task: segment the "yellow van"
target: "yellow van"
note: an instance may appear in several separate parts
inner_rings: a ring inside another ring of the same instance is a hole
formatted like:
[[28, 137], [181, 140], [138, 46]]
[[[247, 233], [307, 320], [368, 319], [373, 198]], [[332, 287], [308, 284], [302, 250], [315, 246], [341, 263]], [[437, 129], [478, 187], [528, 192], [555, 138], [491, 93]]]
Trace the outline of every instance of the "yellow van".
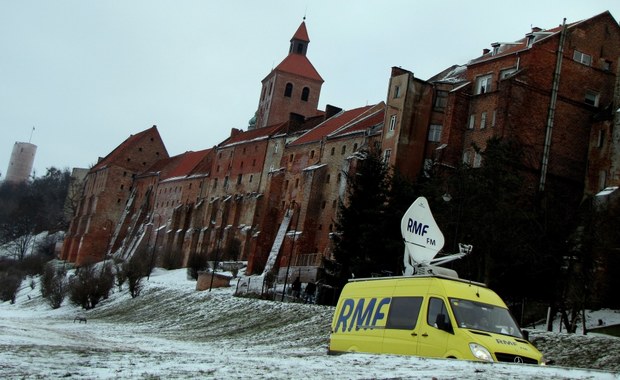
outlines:
[[497, 362], [544, 364], [541, 353], [528, 341], [505, 304], [498, 295], [481, 283], [437, 275], [411, 276], [351, 280], [344, 288], [338, 302], [332, 322], [329, 346], [329, 353], [355, 352], [386, 353]]

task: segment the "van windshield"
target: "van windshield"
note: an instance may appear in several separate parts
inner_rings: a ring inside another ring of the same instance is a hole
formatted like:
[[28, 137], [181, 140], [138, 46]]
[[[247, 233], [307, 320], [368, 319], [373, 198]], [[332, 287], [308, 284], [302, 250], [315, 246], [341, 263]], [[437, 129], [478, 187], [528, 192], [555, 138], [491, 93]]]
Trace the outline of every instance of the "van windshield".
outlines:
[[484, 303], [454, 298], [450, 298], [450, 304], [458, 326], [462, 328], [466, 328], [506, 335], [522, 338], [522, 334], [517, 324], [508, 309]]

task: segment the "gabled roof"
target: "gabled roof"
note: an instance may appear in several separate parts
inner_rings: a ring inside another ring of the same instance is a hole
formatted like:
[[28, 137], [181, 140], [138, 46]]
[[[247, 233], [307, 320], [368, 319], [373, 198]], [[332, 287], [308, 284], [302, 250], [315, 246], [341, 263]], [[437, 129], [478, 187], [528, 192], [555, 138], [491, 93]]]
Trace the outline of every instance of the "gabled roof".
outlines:
[[307, 42], [310, 42], [307, 31], [305, 23], [305, 21], [303, 21], [298, 28], [291, 40], [299, 40]]
[[185, 177], [192, 173], [196, 167], [206, 156], [212, 149], [205, 149], [207, 150], [196, 151], [198, 152], [190, 151], [186, 152], [178, 156], [179, 158], [173, 168], [162, 177], [159, 178], [163, 179], [181, 177]]
[[273, 70], [277, 71], [284, 72], [293, 74], [308, 78], [317, 81], [324, 82], [323, 78], [319, 74], [318, 72], [311, 63], [305, 55], [291, 53]]
[[334, 138], [341, 137], [357, 133], [364, 132], [369, 129], [384, 122], [385, 110], [385, 103], [381, 102], [370, 109], [361, 116], [350, 123], [335, 131], [327, 136], [329, 138]]
[[340, 129], [349, 125], [354, 121], [358, 121], [367, 116], [366, 113], [375, 106], [365, 106], [347, 111], [343, 111], [330, 118], [316, 127], [305, 133], [297, 139], [289, 144], [289, 146], [295, 146], [320, 141], [324, 138]]
[[[528, 46], [528, 39], [533, 38], [534, 40], [532, 46], [560, 33], [562, 29], [562, 25], [546, 30], [536, 28], [536, 29], [526, 35], [527, 36], [514, 42], [504, 43], [493, 43], [492, 45], [497, 45], [497, 51], [490, 51], [477, 58], [471, 60], [468, 64], [469, 65], [487, 61], [501, 57], [530, 49]], [[588, 19], [566, 24], [566, 28], [569, 29], [573, 28], [578, 25], [589, 22], [602, 16], [611, 16], [609, 10]]]
[[[127, 139], [113, 150], [96, 164], [90, 171], [95, 171], [114, 164], [121, 166], [122, 160], [120, 160], [123, 154], [137, 145], [144, 139], [148, 137], [161, 141], [161, 136], [160, 136], [156, 126], [150, 128], [134, 135], [130, 135]], [[168, 152], [164, 152], [166, 157]]]
[[218, 145], [219, 148], [224, 148], [236, 145], [253, 141], [257, 141], [267, 139], [273, 135], [285, 129], [287, 122], [277, 124], [261, 128], [257, 128], [252, 130], [247, 131], [238, 133]]

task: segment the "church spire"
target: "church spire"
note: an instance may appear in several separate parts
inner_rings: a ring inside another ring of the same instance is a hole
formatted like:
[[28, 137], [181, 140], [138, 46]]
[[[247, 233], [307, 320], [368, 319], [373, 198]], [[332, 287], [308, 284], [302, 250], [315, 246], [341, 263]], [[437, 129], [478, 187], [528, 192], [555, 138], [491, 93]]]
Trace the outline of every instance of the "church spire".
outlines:
[[310, 41], [308, 35], [305, 23], [305, 15], [304, 19], [293, 36], [290, 41], [290, 45], [289, 54], [299, 54], [305, 56], [307, 51], [308, 45]]

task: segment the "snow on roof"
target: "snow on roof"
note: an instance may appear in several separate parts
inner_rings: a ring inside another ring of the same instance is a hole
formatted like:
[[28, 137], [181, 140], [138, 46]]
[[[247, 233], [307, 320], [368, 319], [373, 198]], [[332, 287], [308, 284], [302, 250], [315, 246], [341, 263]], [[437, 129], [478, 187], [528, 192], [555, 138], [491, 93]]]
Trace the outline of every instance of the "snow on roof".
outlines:
[[604, 189], [595, 195], [596, 196], [605, 196], [609, 195], [617, 190], [618, 190], [618, 186], [614, 186], [612, 187], [608, 187]]
[[303, 171], [310, 171], [315, 170], [322, 167], [326, 166], [326, 164], [315, 164], [317, 165], [312, 165], [303, 169]]

